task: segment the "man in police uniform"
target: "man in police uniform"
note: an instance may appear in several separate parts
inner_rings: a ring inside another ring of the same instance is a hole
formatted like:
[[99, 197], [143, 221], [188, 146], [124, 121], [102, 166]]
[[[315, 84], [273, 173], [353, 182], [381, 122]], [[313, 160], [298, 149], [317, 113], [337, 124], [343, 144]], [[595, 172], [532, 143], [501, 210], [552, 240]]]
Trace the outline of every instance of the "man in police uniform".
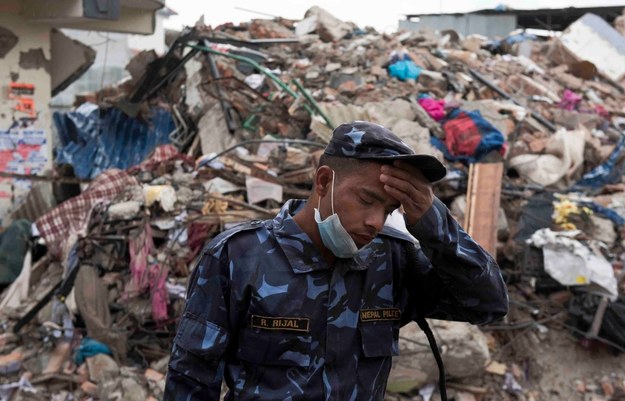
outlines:
[[[221, 233], [206, 246], [189, 282], [187, 303], [173, 346], [165, 393], [165, 400], [218, 400], [223, 379], [229, 388], [228, 400], [374, 401], [383, 399], [392, 357], [398, 354], [398, 333], [401, 326], [420, 317], [426, 317], [484, 323], [505, 315], [508, 307], [507, 291], [496, 262], [462, 230], [443, 203], [432, 195], [431, 183], [446, 175], [444, 166], [431, 156], [418, 155], [389, 130], [376, 124], [358, 121], [337, 126], [316, 171], [313, 192], [307, 201], [290, 199], [273, 220], [252, 223]], [[409, 232], [420, 241], [417, 246], [412, 237], [384, 225], [388, 215], [400, 206]]]

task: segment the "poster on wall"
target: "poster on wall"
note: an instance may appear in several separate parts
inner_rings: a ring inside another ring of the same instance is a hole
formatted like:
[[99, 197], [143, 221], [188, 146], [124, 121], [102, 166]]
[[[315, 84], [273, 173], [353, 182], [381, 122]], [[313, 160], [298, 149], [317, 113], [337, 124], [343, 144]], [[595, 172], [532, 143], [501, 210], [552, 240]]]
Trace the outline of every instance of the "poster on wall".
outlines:
[[[10, 173], [39, 175], [43, 173], [48, 165], [48, 144], [45, 129], [24, 128], [22, 129], [0, 130], [0, 171]], [[32, 184], [30, 180], [6, 178], [0, 178], [0, 226], [13, 203], [26, 195]]]

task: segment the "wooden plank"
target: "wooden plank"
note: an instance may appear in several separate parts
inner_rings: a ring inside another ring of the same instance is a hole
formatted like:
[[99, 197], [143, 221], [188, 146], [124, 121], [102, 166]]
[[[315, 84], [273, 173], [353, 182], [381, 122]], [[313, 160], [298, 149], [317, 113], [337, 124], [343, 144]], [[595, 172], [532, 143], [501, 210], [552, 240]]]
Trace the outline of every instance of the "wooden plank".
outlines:
[[497, 236], [497, 222], [500, 204], [500, 196], [503, 171], [503, 163], [476, 163], [471, 165], [470, 164], [467, 194], [467, 205], [465, 215], [464, 227], [468, 234], [488, 252], [494, 257], [496, 256]]

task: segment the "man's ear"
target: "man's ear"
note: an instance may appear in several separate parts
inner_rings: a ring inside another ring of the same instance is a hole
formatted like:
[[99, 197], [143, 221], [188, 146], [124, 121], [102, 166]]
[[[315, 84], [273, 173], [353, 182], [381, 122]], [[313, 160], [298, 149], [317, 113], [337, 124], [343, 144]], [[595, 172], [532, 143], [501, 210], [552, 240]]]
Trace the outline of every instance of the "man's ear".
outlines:
[[318, 168], [315, 175], [315, 192], [320, 198], [325, 196], [329, 191], [331, 189], [333, 172], [329, 166], [324, 165]]

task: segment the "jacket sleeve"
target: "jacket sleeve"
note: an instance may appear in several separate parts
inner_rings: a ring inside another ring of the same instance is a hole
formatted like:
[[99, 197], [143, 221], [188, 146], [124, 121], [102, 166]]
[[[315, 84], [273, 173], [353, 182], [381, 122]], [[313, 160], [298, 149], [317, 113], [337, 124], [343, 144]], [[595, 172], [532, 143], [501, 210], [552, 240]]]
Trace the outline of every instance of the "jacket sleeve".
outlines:
[[435, 198], [433, 205], [415, 225], [407, 227], [410, 233], [419, 240], [421, 250], [410, 243], [406, 252], [409, 264], [407, 281], [418, 287], [414, 293], [420, 304], [418, 313], [432, 318], [465, 321], [475, 324], [490, 322], [505, 315], [508, 310], [508, 296], [507, 289], [496, 261], [467, 234], [454, 219], [447, 208], [439, 199]]
[[186, 307], [177, 330], [170, 359], [166, 383], [164, 401], [219, 401], [221, 385], [224, 374], [226, 353], [230, 338], [228, 311], [229, 273], [226, 246], [221, 247], [205, 250], [192, 274], [188, 287]]

